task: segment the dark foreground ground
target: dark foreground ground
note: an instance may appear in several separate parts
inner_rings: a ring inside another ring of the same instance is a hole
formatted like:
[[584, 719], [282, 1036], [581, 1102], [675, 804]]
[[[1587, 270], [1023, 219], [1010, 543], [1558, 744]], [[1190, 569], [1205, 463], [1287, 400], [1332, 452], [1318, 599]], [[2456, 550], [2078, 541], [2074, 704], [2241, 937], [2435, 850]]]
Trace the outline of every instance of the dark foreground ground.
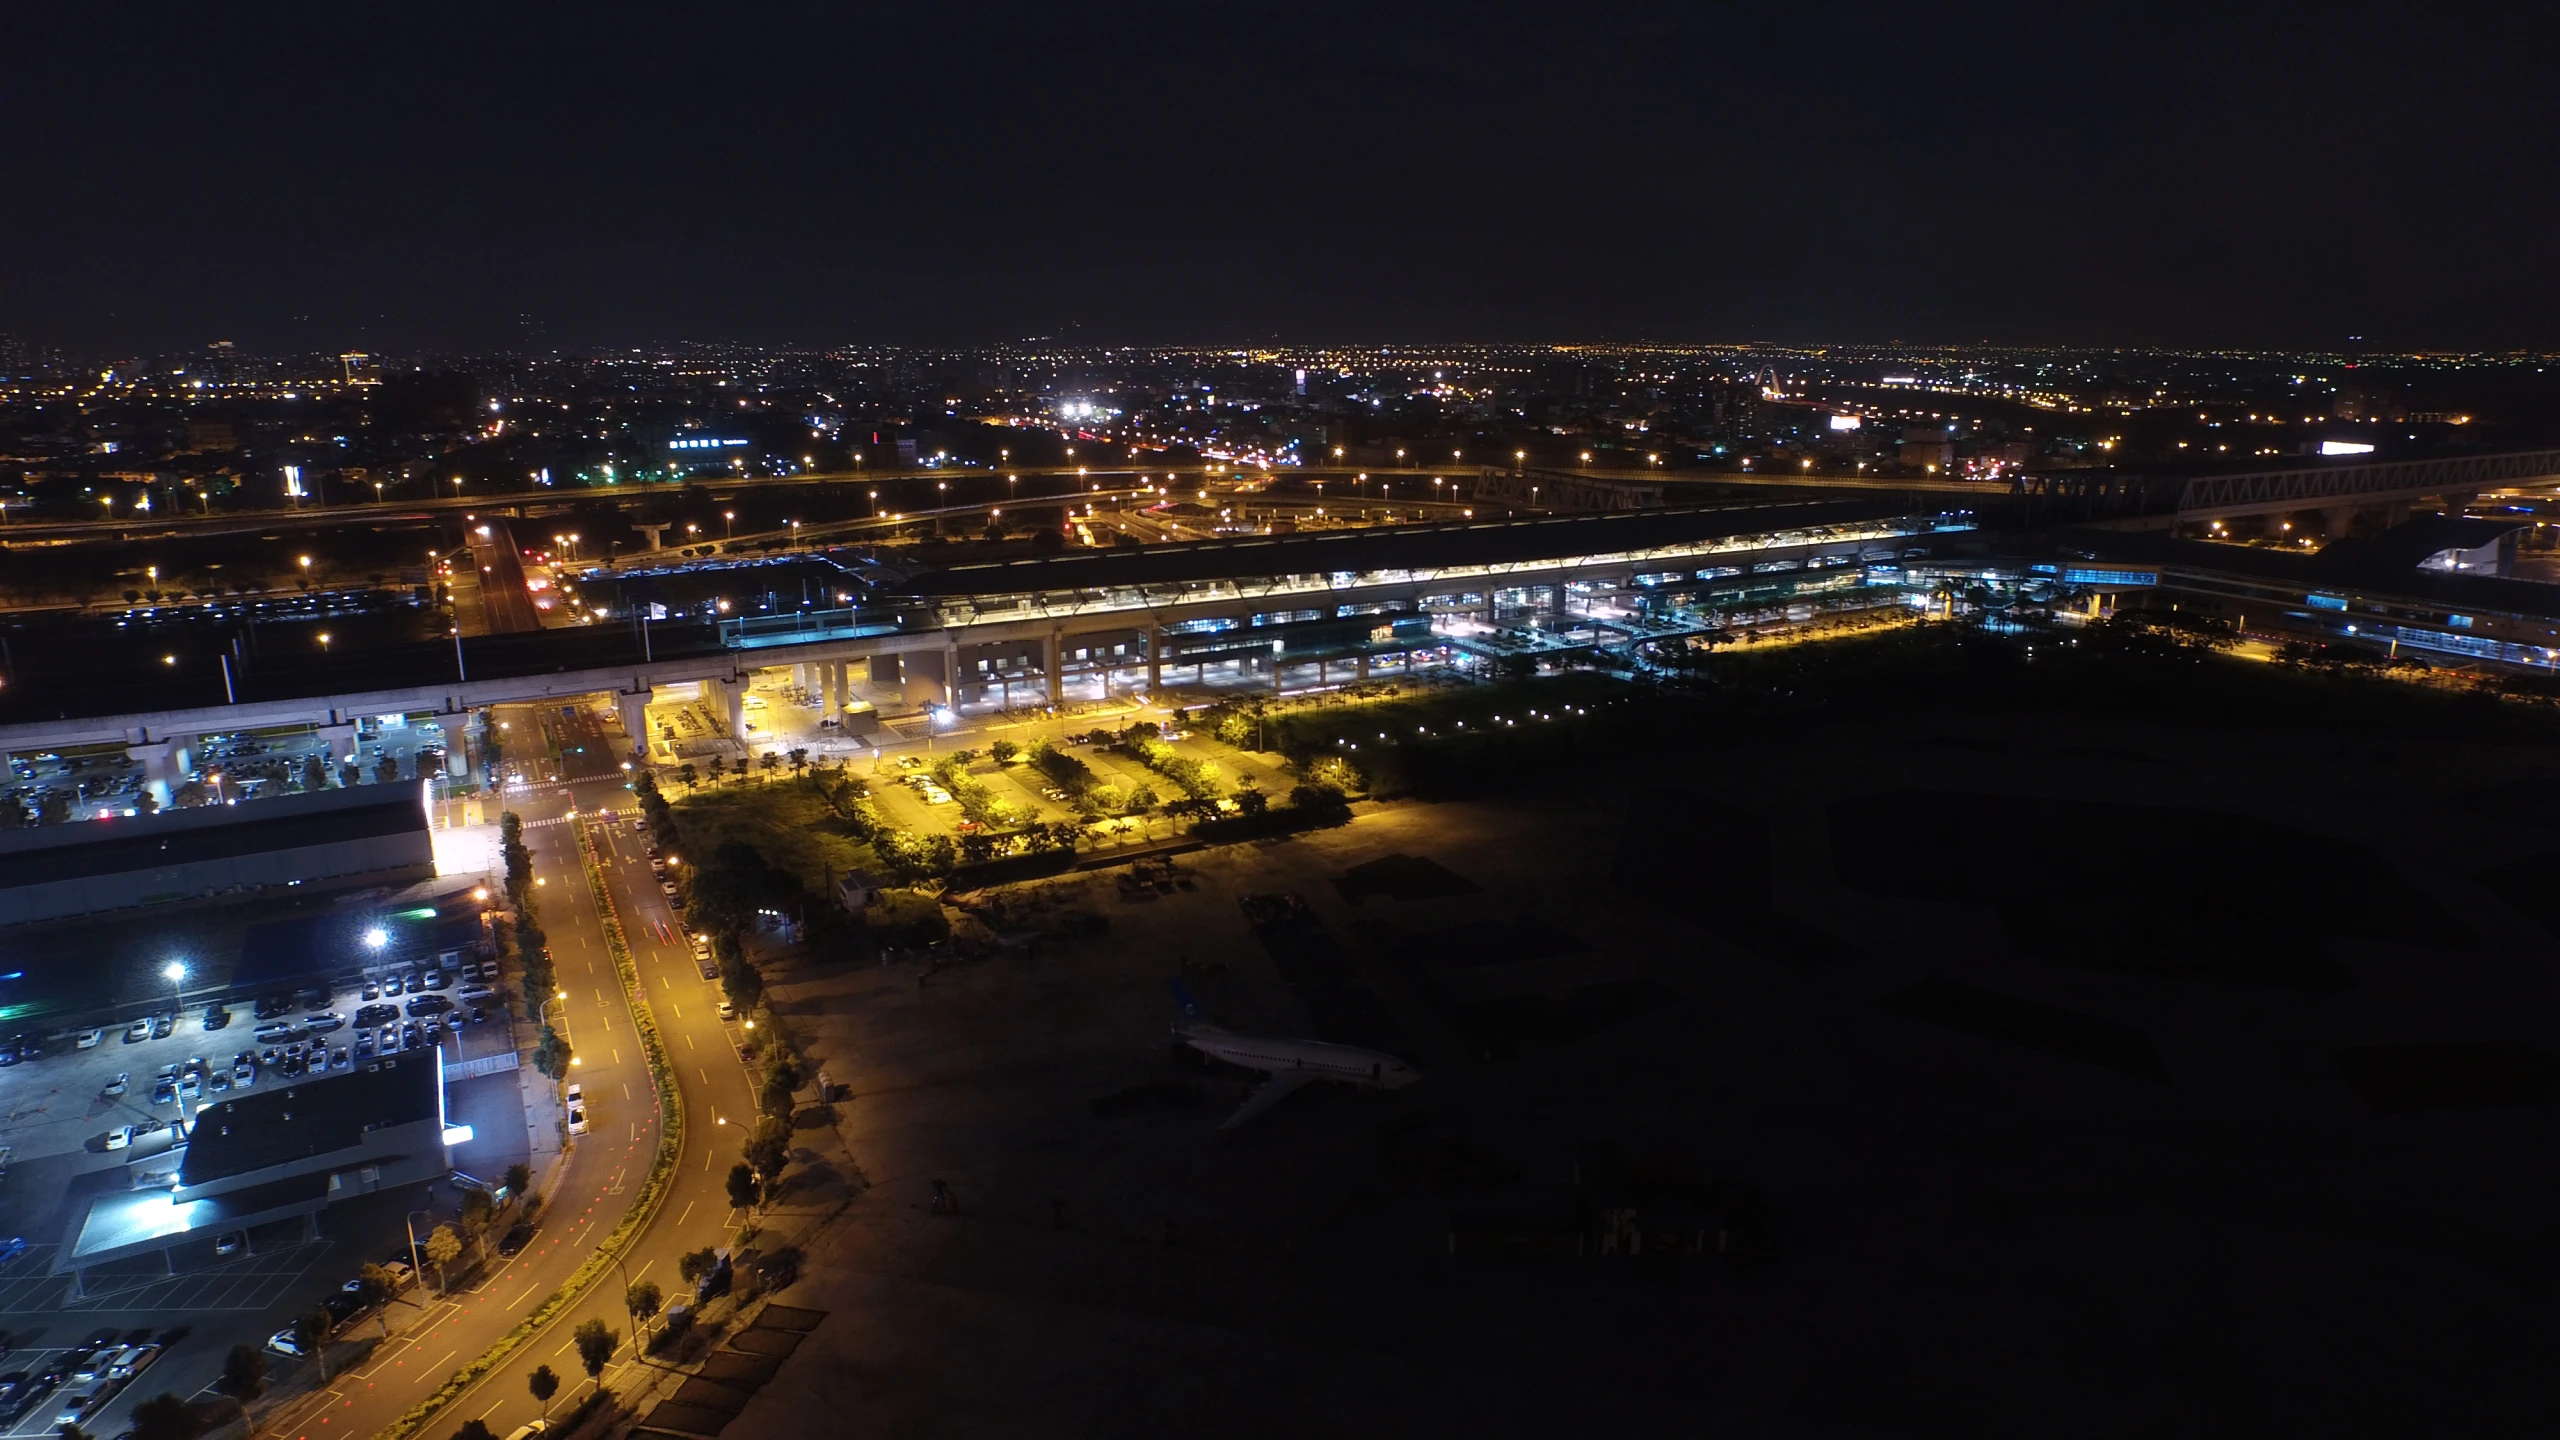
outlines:
[[[2152, 726], [1934, 719], [1640, 764], [1609, 756], [1508, 803], [1393, 804], [1330, 833], [1186, 856], [1172, 893], [1125, 900], [1106, 875], [1081, 882], [1107, 936], [920, 976], [915, 965], [777, 971], [776, 1006], [851, 1098], [838, 1112], [871, 1184], [785, 1299], [828, 1314], [740, 1422], [754, 1433], [935, 1435], [1678, 1434], [2188, 1435], [2516, 1434], [2549, 1421], [2554, 1157], [2553, 940], [2536, 922], [2559, 846], [2547, 760], [2528, 752]], [[1381, 1043], [1418, 1061], [1425, 1081], [1393, 1096], [1310, 1090], [1232, 1136], [1215, 1130], [1247, 1087], [1168, 1057], [1169, 978], [1185, 973], [1205, 1006], [1237, 1028]], [[1306, 921], [1258, 934], [1238, 898], [1279, 891], [1304, 897]], [[928, 1213], [932, 1180], [951, 1182], [966, 1213]]]

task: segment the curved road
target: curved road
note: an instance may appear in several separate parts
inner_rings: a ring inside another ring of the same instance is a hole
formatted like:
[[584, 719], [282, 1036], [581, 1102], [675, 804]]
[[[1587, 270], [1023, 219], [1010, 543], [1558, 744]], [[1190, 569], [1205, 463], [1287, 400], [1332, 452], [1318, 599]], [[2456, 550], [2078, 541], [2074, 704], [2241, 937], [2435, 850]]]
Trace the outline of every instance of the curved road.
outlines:
[[[527, 824], [558, 983], [568, 998], [557, 1007], [576, 1054], [589, 1118], [589, 1133], [573, 1142], [564, 1181], [546, 1202], [535, 1242], [447, 1301], [417, 1291], [429, 1313], [324, 1391], [282, 1408], [259, 1426], [264, 1436], [324, 1440], [371, 1436], [442, 1385], [455, 1370], [486, 1350], [574, 1272], [636, 1201], [657, 1146], [658, 1109], [628, 1006], [605, 946], [602, 920], [586, 882], [568, 815], [625, 812], [615, 824], [591, 826], [647, 1001], [654, 1011], [689, 1119], [673, 1185], [623, 1262], [630, 1279], [655, 1279], [670, 1302], [683, 1296], [675, 1261], [685, 1251], [728, 1244], [735, 1228], [725, 1184], [754, 1115], [753, 1082], [736, 1049], [737, 1026], [718, 1019], [718, 985], [704, 980], [647, 866], [641, 837], [627, 825], [634, 805], [618, 768], [511, 802]], [[554, 1406], [574, 1399], [586, 1381], [568, 1337], [581, 1320], [599, 1317], [625, 1335], [606, 1381], [635, 1361], [620, 1275], [606, 1277], [523, 1348], [430, 1421], [422, 1433], [440, 1436], [477, 1417], [502, 1436], [540, 1413], [525, 1384], [535, 1365], [548, 1364], [564, 1381]], [[585, 745], [583, 759], [600, 760], [624, 749], [618, 731], [582, 708], [557, 722], [565, 742]]]

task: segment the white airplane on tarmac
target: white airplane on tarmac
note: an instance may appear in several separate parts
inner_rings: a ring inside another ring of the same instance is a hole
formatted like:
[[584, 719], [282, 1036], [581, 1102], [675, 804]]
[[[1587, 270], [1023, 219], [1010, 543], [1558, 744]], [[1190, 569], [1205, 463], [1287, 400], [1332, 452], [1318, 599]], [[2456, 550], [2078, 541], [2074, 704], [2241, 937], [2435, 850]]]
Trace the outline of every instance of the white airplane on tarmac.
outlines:
[[1225, 1130], [1240, 1126], [1313, 1081], [1322, 1079], [1392, 1090], [1419, 1081], [1421, 1074], [1404, 1060], [1385, 1052], [1321, 1041], [1237, 1035], [1202, 1019], [1188, 990], [1176, 981], [1172, 987], [1184, 1015], [1172, 1025], [1175, 1038], [1212, 1058], [1263, 1072], [1269, 1077], [1219, 1128]]

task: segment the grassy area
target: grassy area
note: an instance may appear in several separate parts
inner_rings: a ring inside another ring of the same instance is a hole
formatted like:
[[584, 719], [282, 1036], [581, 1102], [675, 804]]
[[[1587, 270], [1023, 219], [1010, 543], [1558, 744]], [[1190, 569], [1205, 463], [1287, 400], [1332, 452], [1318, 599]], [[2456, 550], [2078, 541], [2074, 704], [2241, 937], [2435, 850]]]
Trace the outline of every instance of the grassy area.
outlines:
[[827, 802], [812, 783], [804, 780], [780, 779], [699, 790], [671, 802], [686, 845], [705, 857], [726, 840], [742, 840], [764, 856], [767, 863], [790, 874], [812, 893], [824, 893], [830, 876], [841, 876], [850, 870], [883, 871], [881, 858]]
[[[2542, 738], [2560, 731], [2560, 714], [2539, 698], [2407, 683], [2371, 666], [2255, 663], [2220, 653], [2213, 646], [2133, 622], [2004, 635], [1951, 625], [1920, 626], [1811, 644], [1720, 654], [1693, 680], [1661, 687], [1588, 672], [1272, 711], [1261, 720], [1272, 747], [1289, 755], [1301, 774], [1380, 794], [1476, 794], [1671, 747], [1734, 743], [1836, 721], [1963, 711], [2027, 715], [2100, 715], [2276, 729], [2389, 734], [2395, 737]], [[1214, 733], [1252, 733], [1250, 708], [1226, 705], [1203, 713], [1199, 722]]]

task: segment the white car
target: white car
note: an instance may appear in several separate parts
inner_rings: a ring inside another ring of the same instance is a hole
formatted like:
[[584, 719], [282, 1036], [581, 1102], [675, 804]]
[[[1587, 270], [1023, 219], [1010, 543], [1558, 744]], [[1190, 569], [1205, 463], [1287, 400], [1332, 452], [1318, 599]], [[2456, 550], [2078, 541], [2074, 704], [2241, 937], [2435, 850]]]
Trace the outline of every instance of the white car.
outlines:
[[81, 1032], [75, 1043], [75, 1049], [85, 1050], [95, 1048], [102, 1043], [104, 1034], [102, 1029], [93, 1028]]
[[587, 1133], [588, 1126], [586, 1113], [582, 1104], [572, 1100], [568, 1110], [568, 1133], [573, 1136], [579, 1136]]
[[736, 1009], [734, 1004], [731, 1000], [724, 998], [718, 1004], [719, 1018], [725, 1021], [734, 1019], [736, 1015]]
[[295, 1330], [289, 1327], [276, 1332], [267, 1342], [267, 1348], [289, 1357], [299, 1357], [306, 1354]]
[[124, 1150], [130, 1146], [132, 1138], [132, 1126], [120, 1126], [106, 1132], [104, 1148], [108, 1151]]

